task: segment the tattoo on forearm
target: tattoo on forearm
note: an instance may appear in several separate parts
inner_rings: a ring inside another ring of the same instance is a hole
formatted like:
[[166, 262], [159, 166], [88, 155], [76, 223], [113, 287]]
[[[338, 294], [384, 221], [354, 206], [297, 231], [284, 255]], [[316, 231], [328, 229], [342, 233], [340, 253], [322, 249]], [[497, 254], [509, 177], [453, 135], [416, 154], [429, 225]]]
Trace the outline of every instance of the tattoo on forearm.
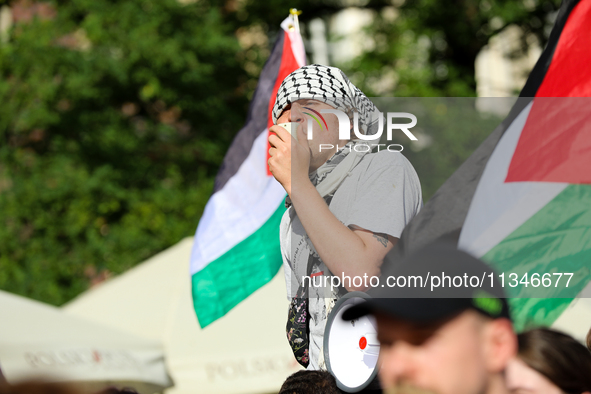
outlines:
[[389, 240], [385, 237], [379, 235], [375, 233], [373, 233], [373, 237], [377, 239], [384, 247], [387, 247], [388, 241]]

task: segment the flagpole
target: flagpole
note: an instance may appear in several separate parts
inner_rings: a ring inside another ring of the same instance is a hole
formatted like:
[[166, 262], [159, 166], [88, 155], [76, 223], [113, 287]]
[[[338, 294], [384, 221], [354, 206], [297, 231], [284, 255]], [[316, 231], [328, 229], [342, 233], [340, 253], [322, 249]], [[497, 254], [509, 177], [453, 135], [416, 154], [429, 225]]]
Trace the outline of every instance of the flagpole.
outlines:
[[300, 33], [299, 22], [298, 16], [302, 13], [302, 11], [295, 8], [291, 8], [289, 12], [293, 16], [295, 32]]

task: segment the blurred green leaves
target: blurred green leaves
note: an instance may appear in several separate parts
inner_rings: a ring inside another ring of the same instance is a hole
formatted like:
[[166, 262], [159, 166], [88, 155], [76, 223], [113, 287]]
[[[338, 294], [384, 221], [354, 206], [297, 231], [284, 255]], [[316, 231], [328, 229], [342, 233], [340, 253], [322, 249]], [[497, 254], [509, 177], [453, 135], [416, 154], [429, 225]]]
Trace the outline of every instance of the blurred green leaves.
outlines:
[[[523, 33], [521, 51], [527, 51], [527, 36], [534, 36], [539, 44], [544, 48], [561, 0], [457, 0], [450, 2], [435, 0], [397, 0], [380, 4], [375, 0], [369, 3], [375, 10], [375, 19], [366, 30], [368, 37], [378, 38], [378, 42], [361, 56], [342, 66], [344, 70], [359, 73], [364, 76], [356, 81], [361, 89], [371, 95], [411, 97], [471, 97], [476, 95], [475, 66], [476, 57], [491, 38], [509, 25], [518, 26]], [[397, 84], [387, 92], [375, 91], [376, 82], [388, 74], [395, 69]]]
[[231, 24], [224, 20], [223, 9], [215, 2], [201, 1], [183, 5], [175, 0], [100, 1], [72, 0], [55, 2], [55, 17], [16, 22], [7, 43], [0, 44], [0, 240], [0, 288], [55, 304], [61, 304], [87, 288], [98, 278], [122, 272], [142, 260], [192, 234], [213, 186], [213, 179], [229, 143], [244, 122], [248, 102], [240, 90], [247, 78], [237, 55], [242, 51]]

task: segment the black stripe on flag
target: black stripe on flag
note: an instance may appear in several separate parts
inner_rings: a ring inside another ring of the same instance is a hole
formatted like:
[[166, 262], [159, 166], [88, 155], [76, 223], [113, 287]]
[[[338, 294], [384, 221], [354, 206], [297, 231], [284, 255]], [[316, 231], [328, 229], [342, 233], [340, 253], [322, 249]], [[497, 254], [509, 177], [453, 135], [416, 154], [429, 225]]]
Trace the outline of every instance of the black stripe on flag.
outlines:
[[235, 175], [242, 164], [248, 156], [255, 140], [260, 134], [266, 130], [269, 113], [269, 103], [278, 74], [281, 63], [285, 32], [281, 29], [270, 56], [265, 65], [262, 71], [252, 100], [250, 105], [246, 122], [242, 129], [238, 132], [227, 152], [215, 180], [213, 194], [223, 188], [230, 178]]
[[548, 43], [529, 76], [520, 94], [520, 97], [534, 97], [542, 82], [550, 65], [561, 34], [571, 12], [579, 2], [579, 0], [564, 0], [560, 8], [553, 28], [550, 35]]

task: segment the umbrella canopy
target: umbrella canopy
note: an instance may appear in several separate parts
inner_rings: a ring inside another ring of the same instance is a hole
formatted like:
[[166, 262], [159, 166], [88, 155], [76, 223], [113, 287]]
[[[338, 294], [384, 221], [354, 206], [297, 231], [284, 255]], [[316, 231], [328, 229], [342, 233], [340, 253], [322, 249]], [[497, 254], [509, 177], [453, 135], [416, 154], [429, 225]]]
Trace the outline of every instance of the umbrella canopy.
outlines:
[[141, 393], [154, 393], [172, 385], [164, 364], [164, 357], [161, 345], [156, 341], [146, 339], [81, 318], [65, 314], [58, 308], [6, 292], [0, 290], [0, 367], [5, 379], [10, 383], [42, 377], [48, 380], [79, 383], [89, 388], [99, 389], [113, 385], [122, 386], [132, 386]]
[[300, 368], [292, 354], [285, 335], [288, 303], [282, 269], [274, 279], [239, 304], [226, 315], [201, 330], [193, 309], [189, 271], [189, 262], [193, 239], [187, 238], [181, 242], [121, 275], [86, 292], [62, 308], [66, 313], [82, 317], [161, 342], [165, 348], [166, 364], [176, 385], [166, 393], [217, 393], [266, 393], [277, 392], [286, 377]]
[[585, 343], [587, 334], [591, 326], [591, 282], [585, 288], [569, 305], [559, 317], [554, 322], [551, 327], [557, 330], [567, 333], [583, 343]]

